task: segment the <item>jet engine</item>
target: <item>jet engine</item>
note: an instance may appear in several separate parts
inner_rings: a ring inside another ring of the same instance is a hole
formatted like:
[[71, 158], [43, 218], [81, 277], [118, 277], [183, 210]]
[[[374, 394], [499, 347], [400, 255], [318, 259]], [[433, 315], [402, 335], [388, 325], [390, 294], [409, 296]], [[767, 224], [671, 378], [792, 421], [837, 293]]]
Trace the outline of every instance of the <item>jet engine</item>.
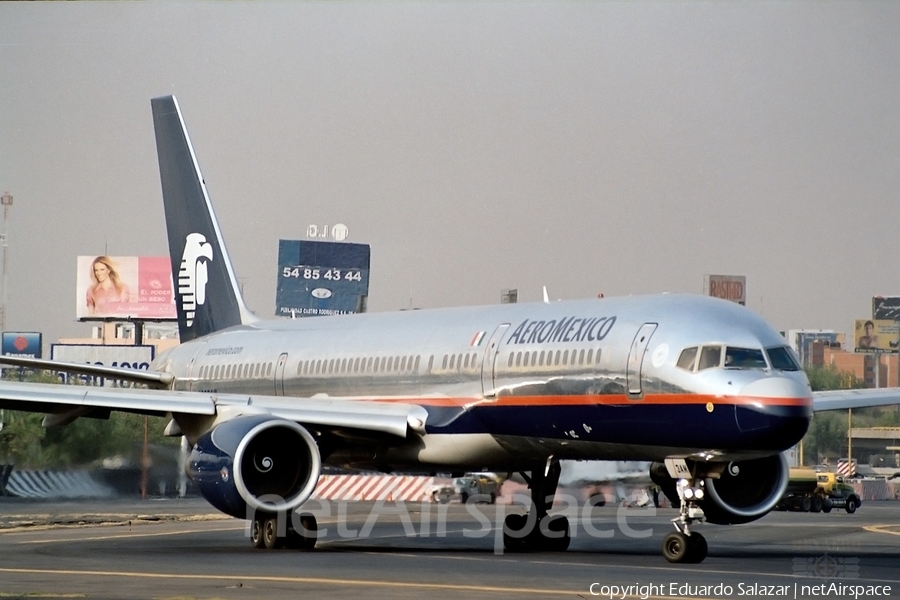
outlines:
[[276, 513], [294, 510], [310, 497], [316, 485], [321, 469], [321, 460], [317, 444], [310, 433], [297, 423], [268, 415], [240, 416], [219, 424], [199, 438], [185, 466], [189, 476], [195, 481], [206, 500], [220, 511], [238, 518], [252, 518], [255, 512]]
[[[686, 461], [695, 478], [689, 485], [702, 480], [702, 499], [695, 499], [696, 504], [702, 508], [707, 521], [716, 524], [742, 524], [758, 519], [772, 510], [784, 493], [788, 483], [789, 471], [787, 460], [782, 453], [765, 458], [727, 463], [703, 463]], [[658, 484], [675, 507], [679, 505], [676, 483], [662, 463], [652, 463], [650, 471], [651, 479]]]

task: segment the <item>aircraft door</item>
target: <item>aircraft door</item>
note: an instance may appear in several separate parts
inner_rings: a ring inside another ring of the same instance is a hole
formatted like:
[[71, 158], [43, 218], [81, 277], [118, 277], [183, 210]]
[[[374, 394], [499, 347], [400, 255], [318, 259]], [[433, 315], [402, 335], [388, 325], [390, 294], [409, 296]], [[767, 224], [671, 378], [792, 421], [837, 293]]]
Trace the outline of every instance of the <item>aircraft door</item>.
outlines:
[[496, 396], [495, 386], [496, 364], [496, 360], [499, 353], [499, 345], [510, 324], [505, 323], [498, 326], [488, 341], [483, 358], [482, 369], [482, 381], [483, 395], [487, 398]]
[[280, 396], [284, 396], [284, 374], [286, 362], [288, 354], [283, 352], [279, 357], [275, 367], [274, 378], [275, 395]]
[[643, 360], [651, 337], [658, 325], [655, 323], [645, 323], [639, 329], [632, 342], [628, 358], [626, 370], [626, 377], [628, 394], [634, 396], [638, 396], [642, 394], [642, 384], [641, 380]]

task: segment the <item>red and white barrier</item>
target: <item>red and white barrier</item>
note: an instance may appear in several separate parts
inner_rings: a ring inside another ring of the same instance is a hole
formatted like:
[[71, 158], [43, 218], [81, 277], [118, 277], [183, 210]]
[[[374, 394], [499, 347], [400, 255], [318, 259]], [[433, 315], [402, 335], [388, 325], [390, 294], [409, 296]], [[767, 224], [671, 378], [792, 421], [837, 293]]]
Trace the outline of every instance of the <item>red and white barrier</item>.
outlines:
[[435, 477], [413, 476], [378, 475], [321, 475], [312, 497], [313, 499], [328, 500], [371, 501], [379, 500], [386, 501], [412, 501], [419, 502], [431, 499], [431, 493]]

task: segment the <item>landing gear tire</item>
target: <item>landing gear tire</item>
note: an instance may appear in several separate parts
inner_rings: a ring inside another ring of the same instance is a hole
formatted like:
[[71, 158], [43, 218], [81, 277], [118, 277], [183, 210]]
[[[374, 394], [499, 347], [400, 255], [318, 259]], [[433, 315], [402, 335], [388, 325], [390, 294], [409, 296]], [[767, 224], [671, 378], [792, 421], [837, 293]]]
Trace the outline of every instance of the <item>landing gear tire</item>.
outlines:
[[689, 535], [677, 531], [672, 532], [665, 536], [662, 547], [663, 554], [667, 561], [674, 563], [700, 563], [705, 559], [708, 553], [708, 545], [706, 540], [701, 534], [694, 532]]
[[252, 521], [251, 526], [250, 538], [252, 546], [257, 549], [262, 549], [265, 547], [262, 534], [263, 528], [263, 523], [264, 519], [257, 518]]
[[569, 521], [564, 515], [548, 516], [544, 518], [547, 523], [546, 528], [552, 535], [545, 535], [543, 531], [538, 531], [539, 536], [537, 540], [541, 545], [543, 550], [554, 552], [563, 552], [567, 550], [570, 544]]
[[822, 511], [825, 513], [830, 513], [833, 508], [833, 502], [831, 498], [824, 498], [823, 501], [823, 506]]
[[812, 504], [811, 498], [804, 496], [800, 502], [800, 510], [803, 512], [810, 512]]
[[263, 520], [262, 525], [262, 536], [263, 546], [267, 549], [271, 550], [281, 548], [284, 539], [277, 536], [278, 526], [278, 517], [270, 517]]
[[566, 516], [561, 515], [544, 517], [544, 524], [539, 527], [533, 524], [532, 529], [527, 532], [528, 522], [528, 515], [514, 514], [507, 516], [504, 522], [503, 536], [504, 548], [509, 552], [562, 552], [567, 550], [570, 543], [569, 522]]
[[527, 524], [527, 515], [517, 514], [510, 514], [504, 519], [503, 534], [503, 538], [504, 548], [509, 552], [525, 552], [529, 550], [529, 539], [531, 532], [525, 532], [524, 530]]
[[692, 532], [688, 539], [689, 545], [689, 552], [690, 558], [689, 562], [696, 563], [702, 562], [706, 557], [708, 553], [708, 546], [707, 542], [703, 536], [696, 532]]
[[317, 522], [314, 515], [306, 513], [300, 515], [300, 530], [293, 529], [289, 529], [285, 544], [288, 548], [300, 550], [313, 550], [317, 541]]
[[689, 562], [690, 553], [690, 543], [687, 535], [678, 531], [667, 534], [663, 539], [662, 550], [664, 556], [669, 563], [684, 563]]

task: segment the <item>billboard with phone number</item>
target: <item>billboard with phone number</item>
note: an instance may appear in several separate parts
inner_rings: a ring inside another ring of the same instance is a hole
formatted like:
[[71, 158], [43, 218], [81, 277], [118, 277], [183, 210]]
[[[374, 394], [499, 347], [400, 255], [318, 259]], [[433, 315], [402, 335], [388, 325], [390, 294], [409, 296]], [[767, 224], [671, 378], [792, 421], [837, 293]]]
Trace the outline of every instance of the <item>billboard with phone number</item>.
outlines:
[[370, 257], [370, 245], [336, 242], [279, 240], [278, 268], [275, 316], [296, 318], [300, 317], [345, 314], [365, 312], [368, 292]]
[[[74, 363], [80, 363], [103, 366], [118, 367], [137, 370], [148, 370], [155, 354], [155, 347], [151, 345], [103, 345], [81, 344], [51, 344], [51, 360]], [[97, 376], [60, 373], [60, 378], [64, 383], [68, 383], [70, 378], [74, 378], [86, 385], [90, 385], [110, 387], [131, 387], [131, 384], [125, 384], [116, 380]]]

